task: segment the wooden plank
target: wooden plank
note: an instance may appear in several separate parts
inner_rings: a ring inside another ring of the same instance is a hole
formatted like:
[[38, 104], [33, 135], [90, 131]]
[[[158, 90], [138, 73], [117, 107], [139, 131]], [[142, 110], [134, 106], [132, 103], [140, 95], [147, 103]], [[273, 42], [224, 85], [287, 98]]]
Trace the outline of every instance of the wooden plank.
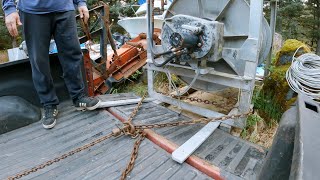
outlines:
[[220, 122], [210, 122], [205, 126], [198, 132], [187, 141], [185, 143], [172, 153], [172, 159], [178, 162], [179, 163], [183, 163], [199, 146], [217, 129], [220, 124]]

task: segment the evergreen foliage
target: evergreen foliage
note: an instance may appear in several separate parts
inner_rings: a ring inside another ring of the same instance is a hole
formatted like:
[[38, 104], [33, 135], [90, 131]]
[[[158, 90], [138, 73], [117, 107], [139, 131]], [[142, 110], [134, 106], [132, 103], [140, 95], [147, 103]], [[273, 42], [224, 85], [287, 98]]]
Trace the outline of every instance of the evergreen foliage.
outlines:
[[[12, 39], [8, 32], [6, 27], [5, 25], [4, 18], [1, 18], [0, 19], [0, 51], [3, 50], [7, 49], [12, 47]], [[0, 17], [2, 16], [3, 17], [4, 15], [3, 10], [2, 12], [2, 7], [0, 10]]]

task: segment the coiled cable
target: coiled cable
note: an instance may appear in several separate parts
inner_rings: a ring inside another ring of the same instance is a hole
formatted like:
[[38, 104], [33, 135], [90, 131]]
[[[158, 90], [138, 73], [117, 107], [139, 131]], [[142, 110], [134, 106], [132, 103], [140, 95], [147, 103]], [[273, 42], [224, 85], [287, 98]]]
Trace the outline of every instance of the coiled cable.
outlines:
[[320, 104], [320, 56], [316, 55], [317, 54], [307, 53], [302, 55], [297, 58], [294, 57], [297, 52], [301, 47], [299, 47], [294, 54], [292, 59], [292, 63], [286, 73], [286, 79], [291, 89], [297, 93], [301, 93], [306, 95], [319, 102]]

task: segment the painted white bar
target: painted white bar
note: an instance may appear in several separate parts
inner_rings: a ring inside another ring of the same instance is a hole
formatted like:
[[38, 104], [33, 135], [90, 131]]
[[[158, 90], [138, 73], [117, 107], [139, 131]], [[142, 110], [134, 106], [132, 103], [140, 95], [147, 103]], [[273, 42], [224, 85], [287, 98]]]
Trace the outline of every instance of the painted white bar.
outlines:
[[181, 164], [182, 163], [202, 144], [218, 127], [220, 124], [220, 122], [210, 122], [199, 131], [187, 141], [172, 153], [172, 159], [177, 162]]
[[[102, 108], [111, 107], [124, 105], [135, 104], [139, 103], [141, 100], [141, 98], [136, 98], [138, 99], [132, 99], [120, 100], [112, 101], [100, 102], [100, 104], [99, 108]], [[143, 102], [148, 102], [153, 101], [156, 99], [150, 98], [145, 98]]]

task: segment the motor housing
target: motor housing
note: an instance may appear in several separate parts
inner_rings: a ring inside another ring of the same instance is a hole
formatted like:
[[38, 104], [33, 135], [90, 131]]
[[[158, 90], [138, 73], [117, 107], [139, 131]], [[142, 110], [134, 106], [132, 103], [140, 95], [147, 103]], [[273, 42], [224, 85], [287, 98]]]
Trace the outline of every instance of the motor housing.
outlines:
[[221, 57], [223, 44], [223, 23], [215, 21], [211, 21], [191, 16], [185, 15], [176, 15], [172, 17], [165, 19], [164, 25], [162, 29], [162, 45], [165, 50], [171, 49], [172, 47], [177, 48], [187, 48], [189, 55], [187, 61], [196, 61], [201, 60], [204, 58], [208, 60], [214, 61], [218, 61]]

